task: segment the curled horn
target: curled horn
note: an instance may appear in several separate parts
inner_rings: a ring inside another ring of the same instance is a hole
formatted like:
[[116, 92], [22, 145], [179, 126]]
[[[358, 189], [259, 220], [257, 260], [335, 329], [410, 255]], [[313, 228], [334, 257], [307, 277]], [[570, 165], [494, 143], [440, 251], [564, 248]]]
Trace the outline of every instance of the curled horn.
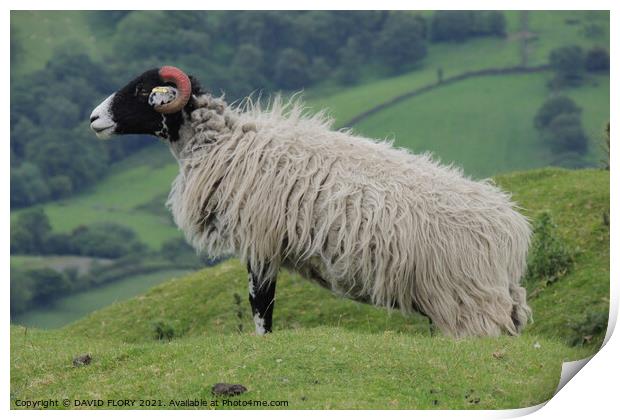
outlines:
[[159, 105], [155, 105], [154, 109], [158, 112], [165, 114], [175, 113], [181, 110], [188, 102], [190, 98], [192, 90], [191, 86], [191, 82], [189, 78], [184, 72], [177, 68], [172, 66], [162, 66], [159, 71], [160, 76], [164, 82], [173, 82], [178, 92], [178, 95], [171, 102]]

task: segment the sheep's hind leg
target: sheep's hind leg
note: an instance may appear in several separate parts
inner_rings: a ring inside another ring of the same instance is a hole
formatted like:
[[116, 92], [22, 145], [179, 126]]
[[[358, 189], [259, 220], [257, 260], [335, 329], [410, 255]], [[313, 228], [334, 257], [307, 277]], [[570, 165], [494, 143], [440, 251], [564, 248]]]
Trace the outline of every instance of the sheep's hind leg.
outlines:
[[275, 301], [276, 278], [269, 279], [265, 277], [264, 273], [259, 274], [252, 271], [248, 263], [249, 299], [251, 306], [256, 329], [256, 335], [263, 335], [272, 332], [272, 318]]

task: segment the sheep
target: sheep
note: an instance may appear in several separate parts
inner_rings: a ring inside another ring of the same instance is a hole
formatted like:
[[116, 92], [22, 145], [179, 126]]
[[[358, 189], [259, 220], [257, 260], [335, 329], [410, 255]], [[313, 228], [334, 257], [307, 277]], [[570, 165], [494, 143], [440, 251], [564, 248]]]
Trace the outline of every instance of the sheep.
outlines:
[[147, 71], [99, 105], [91, 114], [91, 126], [102, 139], [114, 134], [140, 133], [156, 135], [165, 141], [179, 164], [179, 173], [174, 182], [167, 203], [175, 222], [198, 252], [213, 256], [236, 254], [247, 266], [250, 302], [257, 334], [271, 333], [277, 274], [284, 267], [343, 297], [409, 314], [420, 312], [445, 334], [452, 337], [518, 335], [531, 318], [524, 288], [519, 284], [525, 269], [531, 233], [530, 224], [507, 195], [489, 180], [475, 181], [465, 176], [460, 168], [440, 164], [428, 154], [415, 154], [386, 142], [359, 137], [350, 130], [331, 130], [333, 121], [323, 112], [309, 114], [298, 99], [285, 101], [277, 97], [266, 107], [249, 98], [235, 106], [202, 90], [197, 80], [170, 66]]

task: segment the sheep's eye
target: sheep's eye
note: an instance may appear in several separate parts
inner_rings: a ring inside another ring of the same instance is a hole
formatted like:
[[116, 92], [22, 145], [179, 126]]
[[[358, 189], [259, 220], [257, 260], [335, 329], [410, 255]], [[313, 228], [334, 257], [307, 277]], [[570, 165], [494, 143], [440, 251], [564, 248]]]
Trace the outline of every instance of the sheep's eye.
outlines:
[[138, 84], [135, 89], [134, 96], [149, 96], [150, 92], [149, 92], [143, 88], [145, 87], [141, 84]]

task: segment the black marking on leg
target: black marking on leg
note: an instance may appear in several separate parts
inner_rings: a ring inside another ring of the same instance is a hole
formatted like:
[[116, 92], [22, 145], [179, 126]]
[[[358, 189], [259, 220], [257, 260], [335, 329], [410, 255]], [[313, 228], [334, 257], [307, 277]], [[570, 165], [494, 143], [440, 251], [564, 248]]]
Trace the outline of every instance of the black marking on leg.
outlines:
[[272, 332], [272, 318], [275, 301], [276, 278], [266, 278], [266, 273], [269, 267], [264, 267], [261, 274], [257, 274], [253, 272], [249, 263], [248, 266], [249, 299], [251, 306], [257, 334], [262, 335]]
[[518, 307], [514, 304], [511, 314], [511, 319], [513, 323], [516, 333], [510, 333], [510, 335], [518, 335], [521, 329], [521, 322], [519, 321], [518, 314]]

